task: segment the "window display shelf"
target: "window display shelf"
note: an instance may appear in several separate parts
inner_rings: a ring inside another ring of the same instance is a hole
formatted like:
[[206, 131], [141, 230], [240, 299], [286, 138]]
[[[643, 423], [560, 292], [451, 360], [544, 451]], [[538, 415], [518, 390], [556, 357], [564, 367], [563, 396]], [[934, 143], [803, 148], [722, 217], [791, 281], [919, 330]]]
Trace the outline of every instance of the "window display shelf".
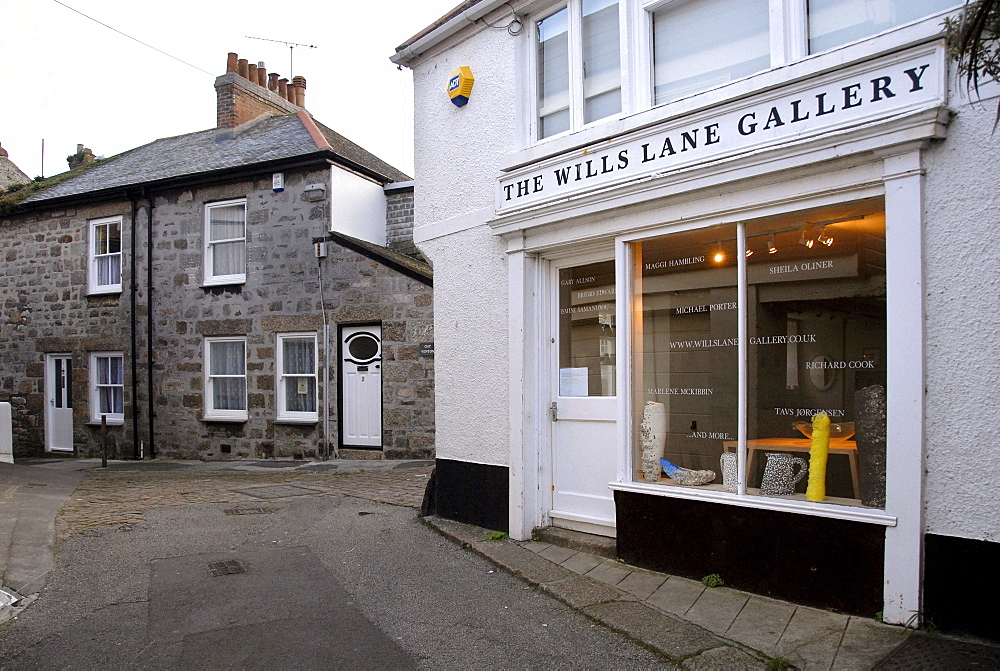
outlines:
[[757, 488], [748, 488], [746, 496], [724, 491], [721, 483], [692, 487], [674, 485], [669, 478], [661, 478], [660, 483], [632, 482], [613, 482], [608, 485], [614, 491], [622, 491], [732, 505], [876, 524], [886, 526], [896, 526], [897, 518], [880, 510], [859, 507], [860, 501], [856, 499], [831, 497], [822, 502], [806, 501], [804, 493], [778, 497], [760, 496]]

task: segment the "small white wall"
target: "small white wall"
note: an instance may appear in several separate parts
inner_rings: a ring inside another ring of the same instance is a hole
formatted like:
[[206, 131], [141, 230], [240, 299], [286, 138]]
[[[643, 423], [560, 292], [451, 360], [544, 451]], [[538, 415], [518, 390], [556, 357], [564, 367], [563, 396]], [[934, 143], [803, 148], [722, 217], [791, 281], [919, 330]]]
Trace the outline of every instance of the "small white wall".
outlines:
[[[484, 222], [493, 214], [494, 181], [500, 170], [500, 158], [514, 149], [515, 96], [514, 91], [514, 51], [517, 41], [503, 30], [486, 30], [414, 66], [416, 190], [414, 240], [435, 268], [435, 294], [436, 453], [439, 458], [508, 466], [508, 313], [506, 245]], [[468, 104], [460, 108], [452, 105], [446, 91], [450, 71], [463, 64], [471, 68], [476, 81]]]
[[972, 105], [966, 104], [963, 90], [951, 96], [951, 106], [958, 111], [948, 128], [948, 138], [926, 153], [925, 213], [926, 359], [926, 428], [925, 530], [929, 533], [1000, 542], [1000, 518], [997, 514], [997, 483], [1000, 479], [1000, 447], [996, 422], [1000, 412], [1000, 396], [996, 393], [1000, 374], [1000, 199], [995, 168], [1000, 162], [1000, 136], [992, 133], [998, 98]]
[[331, 170], [329, 202], [330, 206], [332, 231], [341, 233], [383, 246], [386, 244], [386, 201], [383, 186], [333, 165]]
[[12, 446], [12, 413], [10, 403], [4, 402], [0, 402], [0, 462], [13, 463]]

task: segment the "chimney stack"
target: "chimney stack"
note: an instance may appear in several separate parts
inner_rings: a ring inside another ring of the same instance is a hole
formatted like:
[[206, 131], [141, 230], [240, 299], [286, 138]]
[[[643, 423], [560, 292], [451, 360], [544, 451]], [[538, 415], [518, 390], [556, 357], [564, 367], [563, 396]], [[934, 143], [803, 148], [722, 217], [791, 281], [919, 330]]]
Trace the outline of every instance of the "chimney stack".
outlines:
[[227, 73], [216, 80], [217, 102], [217, 128], [234, 128], [266, 114], [285, 114], [297, 112], [303, 107], [306, 82], [304, 77], [296, 76], [291, 83], [277, 73], [268, 73], [264, 61], [253, 64], [232, 52], [227, 55]]

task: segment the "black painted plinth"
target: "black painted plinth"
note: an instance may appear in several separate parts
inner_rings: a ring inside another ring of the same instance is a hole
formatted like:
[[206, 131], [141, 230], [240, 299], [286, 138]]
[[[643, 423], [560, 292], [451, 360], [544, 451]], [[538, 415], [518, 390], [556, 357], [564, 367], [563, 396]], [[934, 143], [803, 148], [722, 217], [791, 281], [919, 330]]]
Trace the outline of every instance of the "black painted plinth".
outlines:
[[997, 614], [997, 605], [1000, 601], [1000, 582], [996, 574], [1000, 566], [1000, 543], [930, 534], [925, 536], [924, 593], [923, 601], [925, 620], [940, 630], [952, 633], [964, 633], [1000, 641], [1000, 618]]
[[479, 464], [438, 458], [435, 469], [436, 491], [435, 499], [437, 516], [500, 531], [509, 531], [509, 467]]
[[618, 557], [629, 564], [699, 580], [709, 574], [720, 574], [727, 586], [805, 605], [873, 618], [883, 607], [884, 528], [878, 525], [719, 504], [616, 491]]

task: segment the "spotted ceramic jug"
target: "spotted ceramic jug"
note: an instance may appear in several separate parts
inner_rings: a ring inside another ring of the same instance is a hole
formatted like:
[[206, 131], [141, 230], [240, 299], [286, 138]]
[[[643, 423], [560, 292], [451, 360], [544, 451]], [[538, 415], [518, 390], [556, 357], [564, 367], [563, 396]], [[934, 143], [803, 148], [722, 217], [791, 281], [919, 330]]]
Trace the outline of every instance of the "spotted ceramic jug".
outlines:
[[[808, 468], [807, 460], [784, 453], [766, 453], [766, 463], [760, 489], [760, 495], [777, 496], [794, 494], [795, 485], [806, 475]], [[799, 471], [795, 470], [795, 465], [799, 465]]]

